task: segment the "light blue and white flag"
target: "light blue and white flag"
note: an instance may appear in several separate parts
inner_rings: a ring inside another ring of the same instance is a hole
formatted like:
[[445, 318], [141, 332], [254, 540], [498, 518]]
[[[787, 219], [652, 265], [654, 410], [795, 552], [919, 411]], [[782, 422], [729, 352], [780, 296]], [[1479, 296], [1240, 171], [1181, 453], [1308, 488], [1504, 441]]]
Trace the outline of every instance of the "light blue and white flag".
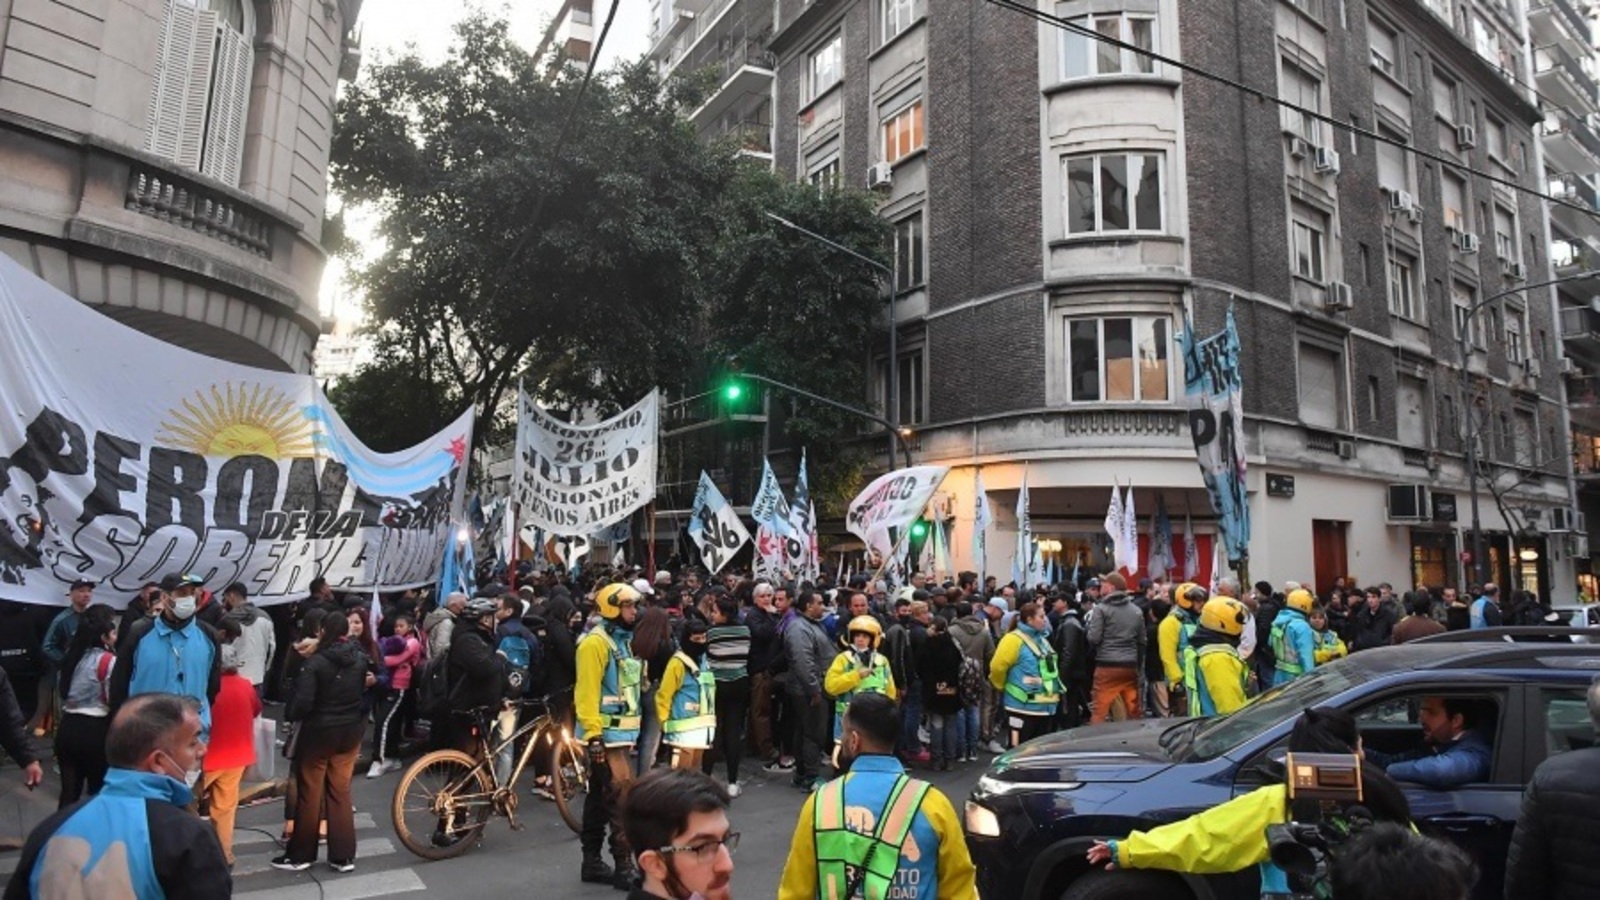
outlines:
[[1251, 528], [1246, 485], [1246, 456], [1239, 340], [1231, 307], [1223, 331], [1202, 340], [1195, 340], [1191, 323], [1186, 322], [1180, 341], [1186, 381], [1185, 398], [1196, 456], [1226, 548], [1227, 558], [1235, 565], [1247, 559]]
[[751, 538], [743, 523], [708, 475], [702, 470], [686, 531], [699, 552], [710, 575], [714, 576], [731, 561], [738, 552]]
[[987, 574], [987, 532], [993, 521], [993, 512], [983, 482], [981, 468], [975, 474], [975, 508], [973, 542], [973, 551], [974, 563], [978, 572], [980, 586], [986, 582]]

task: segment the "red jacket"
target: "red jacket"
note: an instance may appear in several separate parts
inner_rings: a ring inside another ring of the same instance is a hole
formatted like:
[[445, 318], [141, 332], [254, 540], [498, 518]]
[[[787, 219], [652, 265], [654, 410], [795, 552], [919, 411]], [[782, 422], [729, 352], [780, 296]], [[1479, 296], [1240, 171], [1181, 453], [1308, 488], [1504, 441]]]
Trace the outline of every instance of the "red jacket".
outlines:
[[249, 680], [237, 674], [224, 674], [221, 679], [220, 689], [212, 705], [212, 725], [209, 744], [203, 760], [203, 771], [214, 772], [246, 767], [256, 762], [254, 738], [254, 721], [262, 710], [262, 704]]

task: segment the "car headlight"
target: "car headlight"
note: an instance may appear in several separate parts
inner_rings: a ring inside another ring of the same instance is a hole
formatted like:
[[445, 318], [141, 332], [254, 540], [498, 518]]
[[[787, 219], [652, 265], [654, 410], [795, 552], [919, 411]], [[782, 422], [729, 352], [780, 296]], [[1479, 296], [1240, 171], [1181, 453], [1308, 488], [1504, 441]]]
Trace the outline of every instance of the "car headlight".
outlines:
[[1015, 793], [1027, 791], [1061, 791], [1074, 790], [1082, 786], [1082, 782], [1025, 782], [1001, 780], [985, 774], [978, 781], [975, 788], [975, 793], [980, 796], [1005, 796]]
[[997, 816], [989, 809], [968, 799], [965, 804], [965, 828], [968, 833], [980, 837], [996, 838], [1000, 836], [1000, 828]]

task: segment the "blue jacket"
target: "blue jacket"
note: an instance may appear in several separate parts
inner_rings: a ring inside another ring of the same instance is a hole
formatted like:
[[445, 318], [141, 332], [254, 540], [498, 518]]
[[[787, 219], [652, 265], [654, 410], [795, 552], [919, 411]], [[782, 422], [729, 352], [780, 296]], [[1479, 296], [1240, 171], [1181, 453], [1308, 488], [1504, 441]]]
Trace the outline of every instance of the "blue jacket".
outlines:
[[165, 692], [194, 698], [199, 701], [203, 740], [208, 740], [211, 721], [210, 703], [220, 689], [220, 655], [213, 630], [205, 623], [192, 619], [181, 628], [174, 628], [162, 617], [141, 619], [124, 639], [118, 654], [118, 663], [112, 670], [110, 696], [113, 712], [129, 697], [148, 693]]
[[1392, 756], [1368, 750], [1368, 755], [1385, 768], [1387, 774], [1394, 780], [1411, 782], [1440, 790], [1449, 790], [1471, 783], [1488, 781], [1490, 775], [1493, 752], [1491, 742], [1477, 730], [1468, 730], [1448, 746], [1441, 748], [1424, 748]]
[[1273, 623], [1269, 640], [1275, 661], [1274, 686], [1284, 684], [1314, 669], [1316, 664], [1314, 659], [1316, 642], [1314, 632], [1305, 614], [1299, 610], [1287, 607], [1279, 612]]
[[5, 891], [5, 900], [67, 896], [133, 896], [142, 900], [229, 897], [233, 882], [213, 828], [184, 808], [194, 797], [183, 783], [168, 776], [113, 767], [108, 771], [100, 794], [55, 813], [29, 835], [22, 857]]

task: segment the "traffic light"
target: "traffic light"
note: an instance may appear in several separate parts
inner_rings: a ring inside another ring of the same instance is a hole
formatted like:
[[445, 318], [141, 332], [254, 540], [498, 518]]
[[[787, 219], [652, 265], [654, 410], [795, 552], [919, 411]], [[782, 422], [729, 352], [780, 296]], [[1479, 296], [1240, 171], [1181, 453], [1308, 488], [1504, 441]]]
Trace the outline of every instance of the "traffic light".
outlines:
[[731, 379], [723, 386], [723, 394], [725, 399], [731, 403], [737, 402], [743, 396], [743, 385], [737, 380]]
[[925, 520], [919, 519], [912, 522], [910, 535], [913, 540], [920, 541], [926, 538], [928, 531], [928, 525]]

